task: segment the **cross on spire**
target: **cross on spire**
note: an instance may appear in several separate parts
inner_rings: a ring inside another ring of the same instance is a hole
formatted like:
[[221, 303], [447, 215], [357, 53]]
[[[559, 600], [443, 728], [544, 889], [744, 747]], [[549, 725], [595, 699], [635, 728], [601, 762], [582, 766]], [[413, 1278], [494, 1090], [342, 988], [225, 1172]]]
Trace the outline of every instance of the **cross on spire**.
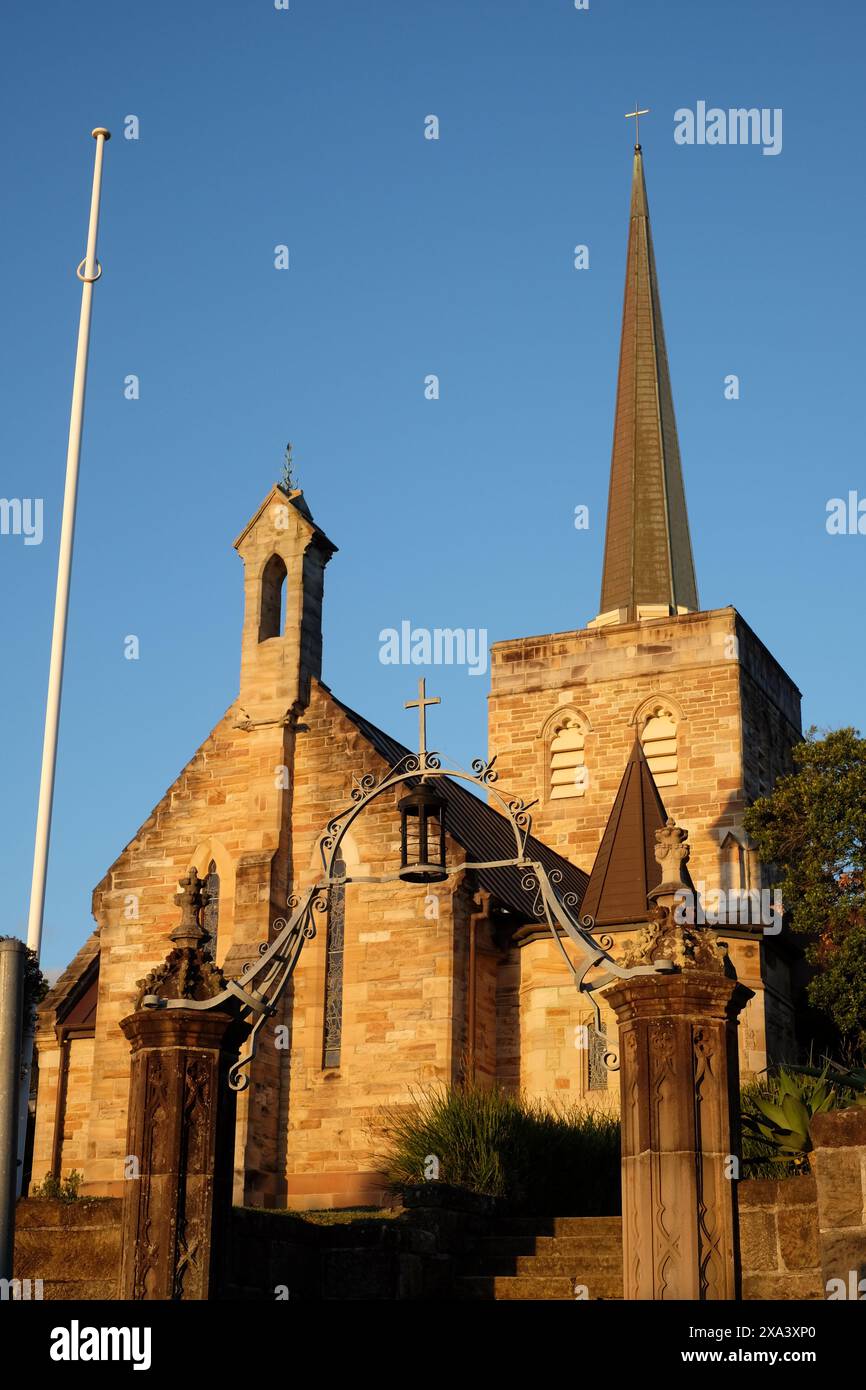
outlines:
[[419, 678], [418, 699], [405, 703], [405, 709], [418, 708], [419, 712], [419, 751], [420, 767], [423, 771], [427, 757], [426, 728], [426, 707], [441, 703], [440, 697], [426, 697], [426, 683], [425, 678]]
[[636, 148], [640, 148], [639, 129], [639, 119], [641, 115], [649, 114], [650, 108], [640, 109], [638, 103], [635, 104], [635, 110], [629, 113], [625, 113], [625, 118], [634, 118], [636, 122], [635, 133], [635, 142]]

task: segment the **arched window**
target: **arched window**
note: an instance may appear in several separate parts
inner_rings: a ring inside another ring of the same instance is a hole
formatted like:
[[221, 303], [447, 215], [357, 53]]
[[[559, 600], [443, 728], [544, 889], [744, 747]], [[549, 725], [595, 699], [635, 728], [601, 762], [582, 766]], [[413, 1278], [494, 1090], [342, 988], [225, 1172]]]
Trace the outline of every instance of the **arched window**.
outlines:
[[[323, 1068], [340, 1067], [342, 1025], [345, 898], [345, 886], [341, 883], [331, 887], [328, 917], [325, 973], [325, 997], [323, 1043]], [[346, 864], [339, 853], [334, 860], [333, 873], [334, 878], [345, 878]]]
[[548, 794], [550, 800], [584, 796], [588, 783], [588, 771], [585, 764], [585, 737], [587, 729], [579, 715], [572, 711], [565, 711], [549, 725], [547, 732], [548, 784]]
[[730, 831], [721, 843], [720, 852], [720, 887], [724, 892], [739, 891], [745, 888], [745, 861], [744, 848]]
[[657, 786], [662, 787], [676, 786], [678, 779], [677, 726], [677, 714], [670, 704], [659, 702], [644, 710], [641, 722], [641, 744]]
[[274, 553], [267, 562], [262, 573], [259, 636], [260, 642], [282, 635], [284, 624], [284, 612], [285, 584], [287, 573], [286, 565], [281, 556]]
[[211, 860], [208, 867], [202, 892], [203, 911], [202, 916], [203, 929], [209, 933], [209, 940], [205, 943], [204, 950], [211, 959], [215, 959], [218, 933], [220, 880], [218, 875], [215, 861]]

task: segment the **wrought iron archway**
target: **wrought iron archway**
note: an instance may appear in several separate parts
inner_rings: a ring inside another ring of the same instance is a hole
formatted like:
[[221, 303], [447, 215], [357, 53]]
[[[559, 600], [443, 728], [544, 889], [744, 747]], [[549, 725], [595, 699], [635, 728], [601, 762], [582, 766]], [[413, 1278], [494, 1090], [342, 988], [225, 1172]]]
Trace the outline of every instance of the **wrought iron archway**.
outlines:
[[[289, 897], [290, 915], [272, 922], [272, 940], [259, 945], [259, 958], [248, 962], [240, 976], [227, 982], [226, 989], [206, 1000], [144, 998], [142, 1007], [211, 1010], [234, 1001], [244, 1016], [255, 1018], [241, 1056], [229, 1074], [229, 1085], [240, 1092], [249, 1086], [249, 1068], [257, 1052], [259, 1032], [273, 1013], [293, 974], [305, 942], [316, 934], [315, 915], [327, 911], [332, 890], [350, 883], [386, 883], [406, 880], [400, 873], [365, 876], [334, 874], [343, 839], [354, 822], [376, 799], [404, 784], [416, 785], [446, 779], [463, 781], [492, 797], [512, 828], [516, 852], [511, 858], [476, 862], [463, 860], [442, 869], [441, 878], [473, 870], [517, 869], [523, 891], [533, 895], [532, 914], [547, 926], [578, 991], [587, 998], [594, 1012], [596, 1029], [602, 1034], [600, 1009], [594, 993], [614, 980], [668, 972], [673, 966], [667, 961], [625, 967], [612, 958], [613, 939], [608, 935], [593, 937], [594, 919], [588, 915], [577, 917], [578, 898], [574, 892], [559, 893], [561, 870], [548, 871], [539, 860], [526, 855], [532, 824], [531, 808], [536, 804], [508, 794], [497, 786], [496, 758], [473, 760], [471, 773], [456, 766], [443, 768], [441, 755], [426, 748], [426, 707], [440, 701], [426, 697], [424, 679], [419, 680], [419, 700], [408, 702], [406, 708], [419, 707], [419, 751], [406, 754], [381, 777], [370, 772], [355, 780], [349, 803], [329, 820], [317, 843], [323, 868], [321, 877], [301, 894]], [[603, 1060], [609, 1071], [619, 1070], [615, 1052], [606, 1052]], [[563, 937], [567, 937], [576, 951], [576, 960], [566, 950]]]

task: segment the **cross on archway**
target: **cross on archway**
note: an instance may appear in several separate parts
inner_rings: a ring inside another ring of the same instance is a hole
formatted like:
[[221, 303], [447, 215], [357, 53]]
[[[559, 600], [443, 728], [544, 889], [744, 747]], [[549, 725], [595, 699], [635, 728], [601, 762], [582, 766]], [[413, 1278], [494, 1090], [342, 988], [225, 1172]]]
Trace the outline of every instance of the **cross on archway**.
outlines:
[[405, 703], [405, 709], [418, 708], [419, 712], [419, 751], [420, 765], [423, 770], [427, 757], [426, 724], [426, 708], [441, 702], [439, 697], [426, 697], [426, 682], [424, 677], [419, 679], [418, 699]]

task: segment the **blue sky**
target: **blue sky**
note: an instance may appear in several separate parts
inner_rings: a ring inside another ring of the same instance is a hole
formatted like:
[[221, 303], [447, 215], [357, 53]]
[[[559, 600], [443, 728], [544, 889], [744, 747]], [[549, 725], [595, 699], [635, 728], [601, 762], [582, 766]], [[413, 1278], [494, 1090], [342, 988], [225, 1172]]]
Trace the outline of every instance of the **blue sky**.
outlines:
[[[0, 535], [4, 612], [0, 711], [7, 735], [0, 831], [4, 932], [23, 934], [27, 911], [71, 381], [93, 150], [91, 127], [108, 125], [100, 254], [105, 274], [96, 291], [43, 965], [62, 966], [90, 930], [90, 891], [237, 693], [242, 569], [231, 543], [278, 475], [287, 439], [315, 518], [340, 548], [327, 573], [324, 677], [339, 696], [403, 739], [413, 738], [414, 717], [403, 710], [419, 671], [379, 663], [379, 630], [401, 624], [487, 629], [490, 640], [582, 626], [597, 613], [622, 291], [635, 99], [652, 109], [641, 131], [702, 606], [735, 604], [804, 691], [804, 723], [866, 725], [861, 605], [866, 537], [826, 534], [827, 500], [866, 488], [863, 463], [863, 7], [855, 4], [591, 0], [588, 12], [565, 0], [294, 0], [281, 12], [271, 2], [70, 6], [52, 1], [3, 12], [4, 317], [0, 495], [44, 498], [44, 543]], [[677, 146], [673, 112], [697, 104], [783, 108], [783, 151], [771, 158], [753, 146]], [[427, 681], [446, 701], [431, 717], [432, 742], [463, 762], [485, 749], [487, 679], [445, 667]], [[572, 268], [576, 243], [590, 246], [589, 270]], [[290, 270], [274, 270], [275, 245], [290, 246]], [[740, 400], [724, 400], [726, 374], [740, 376]], [[140, 400], [124, 399], [124, 377], [140, 376]], [[140, 660], [124, 659], [125, 635], [139, 636]], [[439, 375], [440, 400], [425, 400], [424, 378]], [[573, 528], [578, 504], [590, 507], [589, 531]], [[127, 115], [139, 117], [140, 139], [122, 138]], [[440, 119], [439, 141], [423, 138], [429, 114]]]

